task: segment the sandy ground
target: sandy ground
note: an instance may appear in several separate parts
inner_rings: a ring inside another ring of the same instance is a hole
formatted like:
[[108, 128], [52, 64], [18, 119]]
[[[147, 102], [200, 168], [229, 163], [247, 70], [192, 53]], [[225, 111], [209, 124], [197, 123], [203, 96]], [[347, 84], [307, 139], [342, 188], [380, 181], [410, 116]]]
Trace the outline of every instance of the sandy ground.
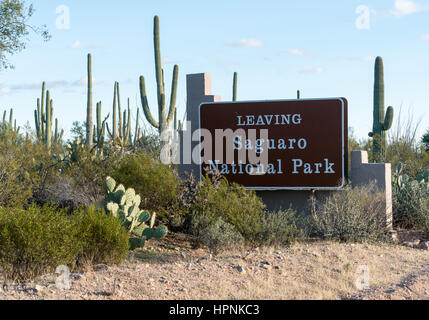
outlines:
[[20, 299], [43, 300], [115, 300], [119, 299], [130, 300], [200, 300], [229, 300], [242, 299], [246, 300], [333, 299], [429, 299], [429, 251], [418, 250], [397, 245], [343, 244], [328, 242], [300, 243], [290, 248], [275, 249], [270, 248], [242, 249], [224, 253], [212, 258], [204, 249], [193, 250], [185, 236], [176, 234], [159, 241], [151, 242], [145, 249], [131, 253], [125, 263], [118, 267], [98, 266], [93, 270], [78, 274], [72, 274], [69, 278], [70, 290], [57, 288], [56, 281], [62, 284], [57, 275], [50, 275], [31, 283], [16, 285], [5, 282], [0, 290], [0, 299], [16, 300]]

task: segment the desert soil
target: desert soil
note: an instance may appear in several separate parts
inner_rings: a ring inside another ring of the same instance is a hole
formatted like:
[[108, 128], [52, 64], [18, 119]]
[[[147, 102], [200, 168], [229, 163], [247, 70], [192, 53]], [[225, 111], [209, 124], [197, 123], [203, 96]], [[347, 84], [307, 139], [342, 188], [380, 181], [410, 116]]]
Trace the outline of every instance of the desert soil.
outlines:
[[100, 266], [82, 273], [70, 275], [70, 290], [58, 289], [56, 285], [57, 275], [50, 275], [33, 282], [18, 285], [5, 282], [0, 287], [0, 299], [7, 300], [165, 300], [229, 300], [242, 299], [246, 300], [333, 299], [429, 299], [429, 251], [419, 250], [391, 244], [342, 244], [330, 242], [299, 243], [290, 248], [271, 248], [239, 249], [213, 257], [204, 249], [193, 250], [188, 238], [179, 234], [171, 234], [166, 239], [151, 242], [145, 249], [128, 254], [128, 259], [121, 266], [115, 267]]

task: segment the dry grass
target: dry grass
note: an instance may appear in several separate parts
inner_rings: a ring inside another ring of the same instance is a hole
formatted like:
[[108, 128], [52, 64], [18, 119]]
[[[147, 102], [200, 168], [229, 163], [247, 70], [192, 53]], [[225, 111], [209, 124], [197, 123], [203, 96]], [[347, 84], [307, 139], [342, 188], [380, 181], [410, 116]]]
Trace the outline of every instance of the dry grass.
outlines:
[[[302, 243], [287, 249], [272, 249], [266, 248], [253, 250], [228, 252], [210, 260], [202, 258], [208, 254], [203, 250], [192, 250], [189, 243], [170, 239], [153, 244], [144, 250], [130, 255], [126, 263], [120, 267], [86, 273], [84, 278], [73, 282], [71, 291], [62, 291], [55, 288], [54, 278], [46, 278], [40, 282], [47, 287], [36, 296], [29, 296], [22, 293], [4, 295], [3, 298], [14, 299], [33, 299], [37, 298], [52, 299], [144, 299], [203, 300], [207, 299], [222, 300], [231, 300], [242, 299], [246, 300], [339, 299], [360, 293], [355, 284], [358, 276], [356, 272], [358, 266], [365, 265], [370, 269], [371, 288], [387, 287], [423, 270], [428, 270], [429, 262], [429, 252], [394, 245], [350, 244], [342, 244], [330, 242]], [[263, 262], [269, 262], [269, 267], [260, 267]], [[236, 267], [241, 267], [246, 271], [240, 273]]]

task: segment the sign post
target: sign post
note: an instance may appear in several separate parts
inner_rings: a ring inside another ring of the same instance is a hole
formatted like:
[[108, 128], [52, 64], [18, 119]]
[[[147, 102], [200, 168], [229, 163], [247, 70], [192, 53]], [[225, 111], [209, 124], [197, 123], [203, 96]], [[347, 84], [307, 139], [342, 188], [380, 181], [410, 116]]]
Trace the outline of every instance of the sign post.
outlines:
[[201, 175], [209, 174], [212, 170], [217, 170], [231, 182], [239, 183], [247, 188], [260, 191], [291, 190], [339, 190], [348, 183], [348, 101], [344, 98], [323, 99], [260, 101], [213, 103], [202, 103], [199, 108], [199, 114], [201, 165]]

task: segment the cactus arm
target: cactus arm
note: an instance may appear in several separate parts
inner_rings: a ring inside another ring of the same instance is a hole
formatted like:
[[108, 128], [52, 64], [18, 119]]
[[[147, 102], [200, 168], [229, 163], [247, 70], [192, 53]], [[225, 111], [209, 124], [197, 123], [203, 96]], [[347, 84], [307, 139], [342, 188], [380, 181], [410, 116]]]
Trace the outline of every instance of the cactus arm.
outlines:
[[44, 124], [46, 121], [46, 117], [44, 109], [45, 107], [45, 95], [46, 85], [44, 81], [42, 84], [41, 103], [41, 112], [39, 120], [39, 122], [41, 126], [41, 139], [42, 141], [45, 137], [45, 128]]
[[140, 92], [142, 105], [144, 114], [148, 122], [154, 127], [158, 129], [159, 129], [160, 126], [158, 122], [154, 120], [149, 108], [147, 96], [146, 91], [145, 80], [143, 76], [141, 76], [140, 79]]
[[38, 136], [39, 138], [40, 129], [38, 119], [38, 113], [36, 109], [34, 112], [35, 121], [36, 131], [37, 138]]
[[177, 97], [178, 81], [179, 69], [178, 65], [175, 65], [174, 67], [172, 84], [171, 91], [170, 106], [169, 113], [166, 126], [167, 127], [170, 125], [173, 120], [174, 116], [176, 112], [176, 101]]
[[108, 135], [111, 140], [113, 140], [113, 136], [112, 133], [109, 128], [109, 126], [106, 122], [106, 128]]
[[96, 134], [97, 132], [96, 138], [98, 142], [100, 139], [101, 134], [102, 130], [101, 115], [101, 109], [102, 103], [100, 102], [98, 102], [96, 108], [96, 115], [97, 127]]
[[126, 134], [126, 135], [128, 142], [131, 142], [131, 118], [130, 101], [128, 97], [128, 115], [127, 124], [126, 129], [127, 127]]
[[394, 116], [394, 111], [393, 107], [389, 107], [386, 113], [385, 120], [384, 118], [383, 130], [386, 131], [390, 130], [392, 128]]
[[38, 139], [40, 140], [41, 136], [41, 108], [40, 110], [41, 105], [40, 102], [40, 98], [38, 98], [37, 101], [37, 107], [35, 120], [36, 124], [36, 134]]
[[50, 94], [49, 89], [46, 93], [46, 112], [45, 110], [46, 118], [45, 137], [45, 143], [48, 148], [50, 148], [51, 144], [51, 141], [52, 131], [48, 129], [51, 127], [51, 111], [50, 98]]
[[137, 108], [136, 124], [135, 127], [134, 144], [135, 146], [138, 138], [139, 124], [139, 110], [141, 109]]
[[58, 120], [56, 117], [55, 121], [55, 125], [54, 136], [54, 142], [57, 143], [58, 141]]

